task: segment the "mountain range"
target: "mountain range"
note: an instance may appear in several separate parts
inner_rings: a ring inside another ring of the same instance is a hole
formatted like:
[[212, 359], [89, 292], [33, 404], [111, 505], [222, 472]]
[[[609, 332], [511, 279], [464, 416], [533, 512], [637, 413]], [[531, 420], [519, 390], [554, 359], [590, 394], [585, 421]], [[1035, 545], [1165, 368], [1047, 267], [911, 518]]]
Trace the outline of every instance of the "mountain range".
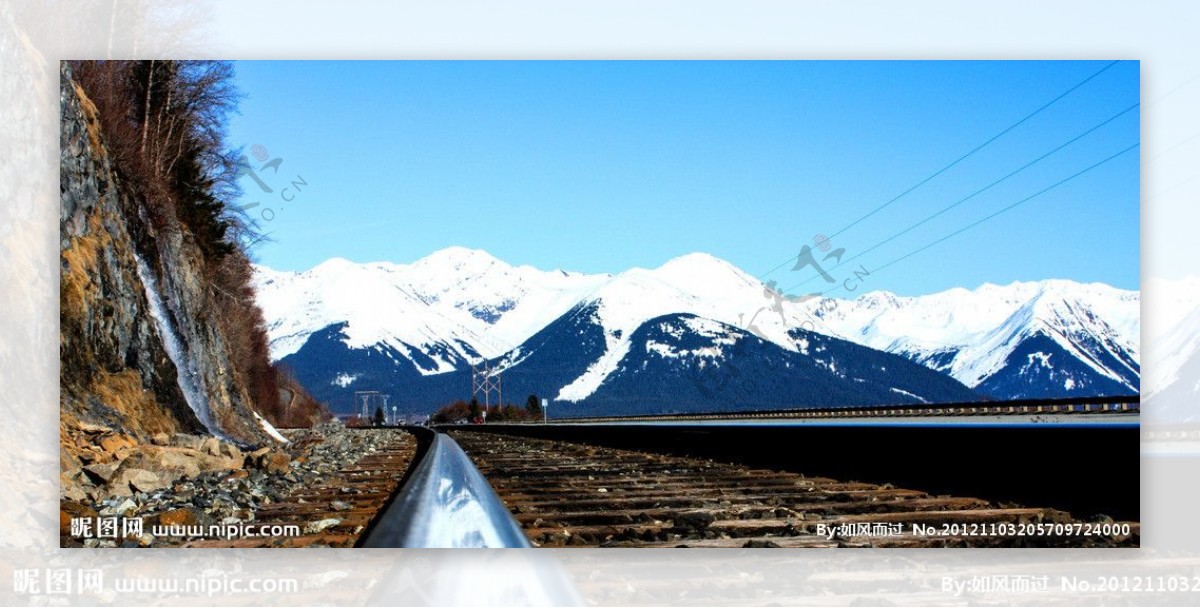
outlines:
[[1140, 294], [1100, 284], [1053, 280], [954, 289], [912, 298], [876, 290], [852, 299], [821, 298], [804, 301], [781, 297], [758, 279], [723, 260], [701, 252], [685, 255], [654, 269], [635, 268], [616, 274], [587, 274], [510, 265], [483, 251], [453, 246], [409, 264], [356, 263], [334, 258], [304, 272], [287, 272], [256, 266], [255, 292], [268, 324], [272, 358], [291, 368], [301, 382], [338, 412], [351, 411], [355, 390], [383, 390], [403, 412], [428, 412], [447, 402], [470, 397], [472, 364], [485, 361], [500, 375], [506, 401], [522, 402], [528, 393], [550, 398], [554, 415], [622, 414], [936, 402], [1036, 397], [1137, 394], [1139, 386]]

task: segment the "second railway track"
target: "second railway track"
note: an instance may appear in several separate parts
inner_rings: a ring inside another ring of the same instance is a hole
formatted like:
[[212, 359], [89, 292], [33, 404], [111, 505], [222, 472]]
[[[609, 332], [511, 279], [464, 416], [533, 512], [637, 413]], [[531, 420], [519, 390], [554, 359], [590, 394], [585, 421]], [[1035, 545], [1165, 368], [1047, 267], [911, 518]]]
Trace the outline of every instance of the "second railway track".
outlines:
[[[463, 447], [536, 546], [625, 547], [1035, 547], [1138, 546], [1139, 524], [1129, 522], [1130, 534], [1114, 536], [1046, 535], [984, 535], [969, 533], [996, 529], [992, 524], [1081, 524], [1067, 512], [1045, 507], [1005, 504], [964, 496], [934, 496], [918, 490], [805, 475], [701, 459], [465, 430], [454, 430], [449, 433]], [[912, 523], [958, 533], [934, 536], [913, 534]], [[904, 524], [901, 534], [878, 534], [890, 524]]]

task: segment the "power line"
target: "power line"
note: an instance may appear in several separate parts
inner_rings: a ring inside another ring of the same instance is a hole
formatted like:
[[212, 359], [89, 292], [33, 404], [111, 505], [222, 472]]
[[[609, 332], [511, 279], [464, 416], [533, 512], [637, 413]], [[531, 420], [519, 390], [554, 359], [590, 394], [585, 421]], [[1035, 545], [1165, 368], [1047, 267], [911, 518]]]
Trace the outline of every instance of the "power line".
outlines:
[[[847, 264], [906, 234], [958, 206], [996, 186], [1032, 166], [1080, 140], [1128, 113], [1139, 107], [1140, 103], [1135, 103], [1130, 106], [1023, 165], [998, 179], [962, 198], [942, 208], [934, 213], [845, 260], [839, 260], [834, 268]], [[819, 275], [815, 275], [784, 290], [785, 292], [809, 283]]]
[[[891, 266], [926, 250], [996, 217], [1081, 176], [1119, 157], [1140, 146], [1140, 142], [1129, 146], [1118, 152], [1068, 177], [1064, 178], [1037, 192], [976, 221], [919, 248], [892, 260], [874, 269], [872, 273], [881, 271]], [[819, 294], [824, 296], [838, 289], [836, 287]]]
[[[947, 171], [985, 147], [1029, 120], [1122, 61], [1116, 60], [1107, 64], [1099, 70], [1089, 76], [984, 142], [933, 173], [903, 192], [880, 205], [866, 214], [851, 222], [827, 238], [831, 239], [842, 234], [851, 228], [865, 220]], [[789, 258], [756, 278], [761, 279], [786, 265], [792, 261], [792, 257]]]

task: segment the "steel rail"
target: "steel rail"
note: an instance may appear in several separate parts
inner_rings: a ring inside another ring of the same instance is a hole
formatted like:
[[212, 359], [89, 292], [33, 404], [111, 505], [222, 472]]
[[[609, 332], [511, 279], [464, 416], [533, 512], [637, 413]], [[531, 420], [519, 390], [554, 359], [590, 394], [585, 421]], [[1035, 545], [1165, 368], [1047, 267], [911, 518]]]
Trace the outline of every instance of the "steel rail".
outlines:
[[397, 492], [381, 510], [364, 534], [358, 546], [378, 548], [526, 548], [531, 546], [519, 525], [488, 483], [455, 441], [445, 434], [418, 427], [411, 427], [410, 431], [417, 435], [425, 450]]

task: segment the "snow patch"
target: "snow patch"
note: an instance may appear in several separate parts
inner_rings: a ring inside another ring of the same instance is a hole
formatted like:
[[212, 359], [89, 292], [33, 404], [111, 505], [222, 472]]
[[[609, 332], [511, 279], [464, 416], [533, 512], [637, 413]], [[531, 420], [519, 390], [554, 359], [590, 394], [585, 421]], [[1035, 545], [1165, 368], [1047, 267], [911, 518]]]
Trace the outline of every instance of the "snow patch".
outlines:
[[1041, 367], [1049, 369], [1051, 366], [1049, 362], [1050, 357], [1047, 353], [1041, 352], [1037, 352], [1028, 354], [1026, 368], [1032, 367], [1039, 364]]
[[285, 438], [282, 434], [260, 415], [256, 412], [252, 412], [253, 416], [257, 419], [264, 431], [275, 440], [281, 443], [289, 443], [289, 440]]
[[904, 390], [897, 388], [892, 387], [890, 391], [910, 397], [916, 399], [922, 403], [929, 403], [926, 399], [920, 396]]
[[344, 388], [348, 386], [358, 379], [359, 375], [357, 374], [352, 374], [342, 373], [335, 377], [331, 384]]
[[609, 349], [580, 376], [560, 390], [555, 400], [576, 402], [584, 399], [593, 394], [616, 369], [620, 362], [630, 350], [630, 344], [628, 340], [624, 340], [614, 347]]

